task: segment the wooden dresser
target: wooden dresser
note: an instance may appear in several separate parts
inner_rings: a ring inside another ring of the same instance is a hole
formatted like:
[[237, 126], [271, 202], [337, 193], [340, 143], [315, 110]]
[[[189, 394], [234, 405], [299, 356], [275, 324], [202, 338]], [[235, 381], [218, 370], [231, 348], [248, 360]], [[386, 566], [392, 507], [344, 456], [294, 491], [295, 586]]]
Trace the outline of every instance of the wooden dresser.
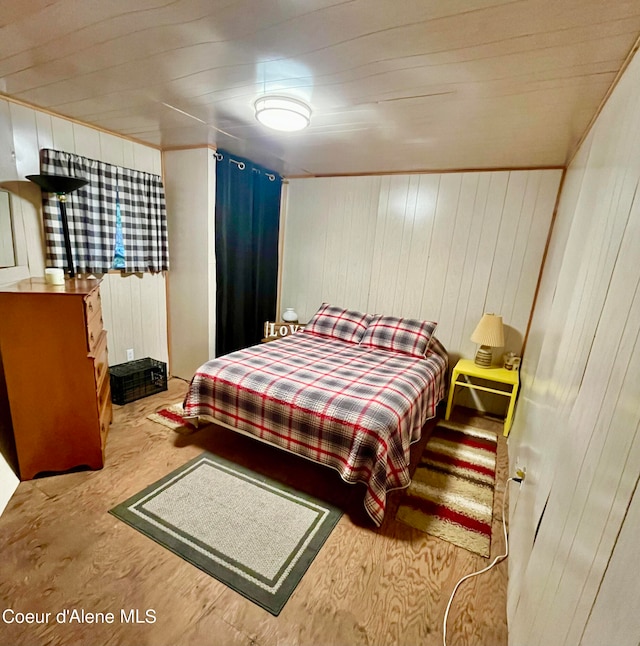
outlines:
[[0, 406], [9, 405], [19, 471], [20, 480], [28, 480], [41, 473], [62, 472], [81, 465], [96, 469], [103, 467], [105, 445], [112, 414], [106, 336], [103, 326], [99, 280], [68, 279], [60, 286], [46, 284], [43, 279], [29, 279], [0, 289], [0, 359], [4, 373], [8, 401], [0, 401]]

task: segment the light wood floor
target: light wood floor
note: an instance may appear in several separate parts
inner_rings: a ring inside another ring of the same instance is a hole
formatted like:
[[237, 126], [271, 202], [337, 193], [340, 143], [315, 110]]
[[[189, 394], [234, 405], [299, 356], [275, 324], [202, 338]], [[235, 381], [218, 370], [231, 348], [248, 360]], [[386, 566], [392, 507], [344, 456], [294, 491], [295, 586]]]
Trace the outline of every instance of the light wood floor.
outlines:
[[[0, 610], [53, 613], [47, 625], [6, 625], [0, 616], [0, 644], [13, 646], [76, 645], [176, 646], [180, 645], [311, 646], [438, 646], [442, 644], [442, 619], [451, 590], [462, 575], [484, 567], [489, 561], [393, 520], [400, 492], [392, 493], [384, 525], [376, 531], [362, 509], [363, 488], [344, 484], [335, 472], [213, 425], [190, 436], [181, 436], [145, 418], [147, 414], [182, 399], [186, 383], [170, 379], [169, 391], [114, 409], [114, 420], [108, 440], [106, 465], [101, 471], [72, 473], [21, 483], [0, 520]], [[281, 613], [276, 618], [107, 513], [109, 509], [205, 450], [212, 451], [342, 506], [346, 512]], [[449, 646], [504, 646], [508, 643], [505, 609], [507, 566], [504, 562], [493, 570], [462, 585], [449, 618]], [[492, 555], [502, 553], [501, 504], [507, 468], [506, 443], [500, 438]], [[72, 608], [117, 615], [113, 625], [56, 624], [55, 613]], [[139, 609], [141, 621], [147, 608], [155, 610], [155, 624], [121, 624], [120, 610]], [[500, 424], [479, 418], [475, 422], [500, 430]]]

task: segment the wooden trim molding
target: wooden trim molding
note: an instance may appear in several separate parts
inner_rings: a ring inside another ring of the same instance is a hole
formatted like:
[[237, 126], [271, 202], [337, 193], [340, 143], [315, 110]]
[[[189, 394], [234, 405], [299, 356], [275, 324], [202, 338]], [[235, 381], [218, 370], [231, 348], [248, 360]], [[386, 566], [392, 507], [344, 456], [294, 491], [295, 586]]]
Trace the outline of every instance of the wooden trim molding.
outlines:
[[523, 339], [521, 355], [524, 356], [531, 327], [539, 293], [551, 240], [556, 221], [560, 201], [568, 169], [564, 169], [560, 181], [555, 204], [550, 223], [544, 250], [540, 264], [539, 272], [526, 330]]
[[169, 152], [187, 150], [208, 149], [214, 152], [217, 152], [217, 147], [211, 144], [191, 144], [193, 145], [171, 146], [161, 147], [162, 152]]
[[139, 145], [162, 151], [162, 147], [133, 137], [92, 124], [34, 104], [8, 95], [4, 93], [0, 92], [0, 98], [12, 103], [55, 117], [107, 134], [112, 135]]
[[561, 165], [552, 165], [548, 166], [516, 167], [464, 168], [428, 169], [412, 170], [390, 171], [365, 172], [359, 173], [316, 174], [298, 175], [289, 175], [282, 178], [287, 180], [298, 179], [334, 178], [343, 177], [373, 177], [384, 176], [407, 175], [474, 173], [487, 172], [508, 172], [546, 170], [565, 170], [565, 166]]
[[278, 268], [277, 285], [276, 308], [276, 319], [281, 315], [282, 285], [284, 249], [286, 219], [288, 202], [288, 183], [283, 182], [281, 188], [281, 197], [280, 214], [279, 231], [278, 254]]
[[622, 64], [610, 86], [601, 101], [596, 111], [581, 136], [576, 143], [573, 149], [568, 156], [566, 164], [566, 169], [570, 166], [583, 143], [590, 133], [605, 105], [608, 101], [613, 91], [614, 91], [635, 55], [640, 49], [640, 35], [638, 37]]

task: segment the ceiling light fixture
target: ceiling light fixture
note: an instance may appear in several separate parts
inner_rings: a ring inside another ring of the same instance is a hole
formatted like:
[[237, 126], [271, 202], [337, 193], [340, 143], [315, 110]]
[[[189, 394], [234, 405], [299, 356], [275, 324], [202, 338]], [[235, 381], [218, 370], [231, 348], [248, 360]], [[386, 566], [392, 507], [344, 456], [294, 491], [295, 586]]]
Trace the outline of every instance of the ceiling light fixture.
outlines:
[[277, 96], [264, 96], [255, 101], [256, 119], [262, 124], [270, 128], [282, 131], [296, 131], [304, 129], [310, 124], [311, 110], [306, 104], [301, 101], [287, 97]]

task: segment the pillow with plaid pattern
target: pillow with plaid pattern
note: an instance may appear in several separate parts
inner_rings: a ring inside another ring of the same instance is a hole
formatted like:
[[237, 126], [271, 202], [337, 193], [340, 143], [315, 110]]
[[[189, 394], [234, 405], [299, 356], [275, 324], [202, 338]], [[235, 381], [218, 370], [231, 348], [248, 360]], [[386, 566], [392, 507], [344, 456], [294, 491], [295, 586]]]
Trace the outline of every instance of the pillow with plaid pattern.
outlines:
[[424, 357], [434, 332], [437, 326], [436, 322], [380, 315], [376, 315], [372, 319], [361, 341], [360, 345], [373, 348], [393, 351], [418, 357]]
[[311, 320], [304, 328], [304, 332], [337, 339], [353, 343], [359, 343], [363, 336], [372, 317], [371, 315], [357, 311], [345, 309], [323, 303]]

